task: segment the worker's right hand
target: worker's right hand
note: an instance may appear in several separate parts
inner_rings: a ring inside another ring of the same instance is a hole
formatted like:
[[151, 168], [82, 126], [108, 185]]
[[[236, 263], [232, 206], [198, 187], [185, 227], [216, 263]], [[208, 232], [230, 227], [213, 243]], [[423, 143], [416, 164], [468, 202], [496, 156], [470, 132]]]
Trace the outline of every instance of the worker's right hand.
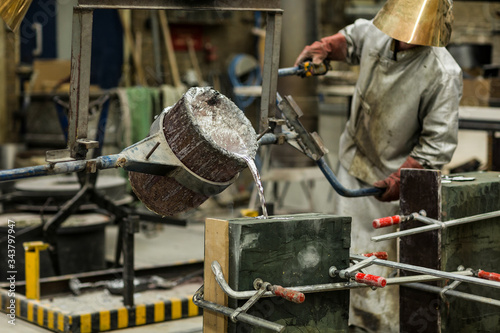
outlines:
[[319, 41], [317, 41], [310, 45], [305, 47], [299, 55], [296, 60], [294, 66], [298, 66], [304, 62], [310, 60], [317, 65], [321, 64], [325, 59], [332, 60], [345, 60], [347, 55], [347, 42], [345, 37], [342, 33], [337, 33], [337, 34], [323, 38]]
[[413, 157], [409, 156], [399, 169], [391, 174], [386, 179], [375, 182], [373, 185], [378, 188], [384, 189], [384, 192], [377, 196], [375, 196], [376, 199], [383, 202], [387, 202], [397, 200], [399, 200], [400, 194], [400, 186], [401, 170], [402, 168], [423, 169], [424, 167], [416, 160]]

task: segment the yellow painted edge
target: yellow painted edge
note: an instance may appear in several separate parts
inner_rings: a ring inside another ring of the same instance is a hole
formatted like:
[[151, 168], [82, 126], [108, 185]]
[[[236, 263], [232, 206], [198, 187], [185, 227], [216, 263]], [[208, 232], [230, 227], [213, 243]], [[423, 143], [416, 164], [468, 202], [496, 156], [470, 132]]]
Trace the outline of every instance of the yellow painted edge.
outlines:
[[171, 318], [173, 319], [177, 319], [182, 318], [182, 306], [181, 299], [177, 298], [172, 298], [170, 299], [171, 303]]
[[32, 302], [28, 302], [27, 305], [27, 320], [31, 322], [33, 322], [33, 306], [34, 306]]
[[110, 316], [110, 311], [100, 311], [100, 330], [103, 331], [109, 330], [111, 329]]
[[127, 308], [119, 308], [117, 311], [118, 322], [117, 327], [118, 328], [124, 328], [128, 327], [128, 312]]
[[154, 304], [154, 322], [160, 322], [165, 320], [165, 303], [163, 302], [158, 302]]
[[37, 252], [33, 251], [26, 251], [25, 254], [25, 291], [26, 289], [25, 295], [27, 299], [40, 299], [39, 284], [39, 257]]
[[48, 310], [48, 328], [50, 329], [54, 329], [55, 325], [54, 318], [54, 311], [50, 310]]
[[146, 307], [144, 304], [140, 304], [136, 306], [136, 326], [143, 325], [146, 323]]
[[188, 297], [188, 317], [198, 316], [199, 312], [198, 306], [195, 305], [192, 299], [192, 295]]
[[38, 308], [37, 315], [37, 322], [39, 326], [43, 327], [44, 321], [44, 315], [43, 308], [39, 306]]
[[80, 332], [83, 333], [90, 333], [92, 330], [91, 314], [83, 314], [81, 315], [80, 316]]
[[57, 316], [57, 329], [60, 331], [64, 331], [64, 315], [62, 313], [58, 313]]
[[21, 301], [18, 297], [18, 299], [16, 299], [16, 315], [17, 317], [21, 317]]
[[[72, 316], [65, 316], [62, 312], [47, 309], [47, 328], [64, 332], [65, 328], [65, 319], [70, 326], [72, 322]], [[171, 319], [178, 319], [182, 318], [182, 304], [183, 300], [179, 298], [171, 298]], [[92, 321], [91, 314], [82, 314], [80, 317], [80, 333], [88, 333], [92, 332]], [[118, 317], [117, 328], [127, 328], [129, 323], [128, 312], [128, 308], [117, 308]], [[158, 302], [154, 304], [154, 322], [165, 321], [165, 302]], [[111, 330], [110, 312], [106, 310], [100, 312], [100, 331]], [[147, 321], [145, 304], [136, 305], [136, 325], [144, 325]], [[188, 317], [199, 316], [199, 308], [192, 302], [192, 296], [188, 296]], [[37, 302], [27, 302], [27, 320], [34, 323], [34, 307]], [[44, 307], [39, 306], [37, 309], [37, 324], [42, 327], [44, 326]], [[16, 306], [16, 312], [20, 313], [20, 299], [15, 299], [19, 306]]]

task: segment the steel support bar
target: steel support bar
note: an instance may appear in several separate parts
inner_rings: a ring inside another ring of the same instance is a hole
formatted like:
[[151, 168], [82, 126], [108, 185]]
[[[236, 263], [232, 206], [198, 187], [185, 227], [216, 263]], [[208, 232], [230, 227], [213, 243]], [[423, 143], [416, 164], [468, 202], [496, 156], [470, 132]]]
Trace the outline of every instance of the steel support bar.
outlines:
[[280, 4], [281, 0], [256, 0], [234, 1], [205, 0], [124, 0], [79, 0], [78, 5], [82, 7], [95, 9], [99, 8], [114, 9], [153, 9], [176, 10], [208, 10], [231, 11], [253, 11], [276, 12], [282, 12]]
[[[500, 300], [490, 298], [466, 293], [453, 290], [448, 290], [444, 292], [444, 296], [450, 296], [465, 299], [465, 300], [478, 302], [500, 307]], [[419, 283], [410, 283], [405, 285], [405, 286], [410, 288], [433, 293], [440, 294], [443, 292], [443, 288], [435, 286]]]
[[340, 270], [339, 275], [342, 278], [349, 278], [352, 273], [358, 270], [360, 270], [371, 265], [373, 261], [377, 259], [377, 257], [375, 256], [370, 256], [372, 257], [367, 257], [359, 262], [343, 270]]
[[[447, 279], [450, 279], [463, 282], [471, 283], [484, 286], [496, 288], [500, 289], [500, 282], [491, 281], [469, 276], [465, 276], [448, 272], [433, 269], [417, 266], [395, 262], [385, 260], [377, 259], [373, 261], [373, 264], [381, 266], [393, 268], [410, 271], [423, 274], [431, 275]], [[367, 258], [361, 255], [350, 255], [351, 260], [362, 260]]]
[[90, 83], [91, 61], [92, 29], [93, 15], [93, 10], [79, 7], [75, 7], [73, 13], [71, 64], [70, 95], [69, 127], [68, 130], [68, 150], [72, 158], [81, 159], [85, 158], [86, 150], [82, 151], [80, 146], [76, 143], [78, 139], [87, 139], [88, 120], [89, 89]]
[[[428, 282], [444, 280], [445, 278], [440, 277], [432, 275], [412, 275], [410, 276], [403, 276], [391, 278], [387, 278], [387, 285], [395, 284], [400, 285], [405, 285], [409, 283], [420, 282]], [[464, 270], [460, 271], [448, 272], [452, 274], [464, 276], [473, 276], [473, 272], [470, 270]]]
[[278, 77], [279, 61], [281, 42], [282, 19], [282, 15], [281, 11], [276, 13], [267, 13], [267, 21], [265, 45], [265, 51], [263, 70], [262, 90], [261, 105], [259, 119], [258, 132], [261, 133], [269, 128], [268, 119], [271, 111], [276, 110], [277, 83]]
[[[235, 310], [203, 299], [203, 285], [195, 294], [193, 297], [193, 303], [199, 307], [219, 313], [223, 314], [225, 316], [229, 317], [233, 314]], [[284, 332], [285, 326], [256, 317], [242, 312], [237, 315], [237, 320], [251, 325], [267, 329], [276, 332]]]
[[124, 287], [123, 291], [124, 305], [131, 307], [134, 305], [134, 274], [134, 234], [138, 228], [139, 221], [137, 217], [133, 216], [129, 216], [129, 217], [122, 219], [121, 223], [123, 223], [123, 235], [122, 239], [123, 245], [122, 249], [123, 255], [123, 277]]
[[86, 182], [73, 197], [64, 204], [58, 212], [45, 223], [43, 225], [43, 236], [45, 241], [50, 244], [49, 253], [51, 259], [55, 274], [58, 275], [61, 273], [59, 257], [58, 251], [57, 232], [62, 223], [70, 216], [75, 213], [87, 197], [87, 194], [90, 184]]
[[[379, 236], [375, 236], [370, 239], [376, 242], [411, 235], [417, 234], [429, 231], [434, 230], [444, 229], [449, 227], [467, 223], [480, 221], [491, 218], [500, 217], [500, 211], [496, 211], [492, 212], [486, 213], [443, 222], [438, 221], [434, 224], [424, 226], [406, 230], [387, 234]], [[426, 221], [430, 220], [429, 218], [420, 216], [415, 218], [420, 221], [425, 219]]]

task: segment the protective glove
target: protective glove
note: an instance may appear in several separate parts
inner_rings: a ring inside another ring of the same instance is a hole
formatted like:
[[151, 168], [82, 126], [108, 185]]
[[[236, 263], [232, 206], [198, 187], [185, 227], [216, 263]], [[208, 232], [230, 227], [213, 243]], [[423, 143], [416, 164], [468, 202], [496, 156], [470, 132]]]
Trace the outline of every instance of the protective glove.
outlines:
[[385, 189], [384, 193], [374, 197], [380, 201], [387, 202], [391, 201], [398, 200], [400, 195], [400, 174], [402, 168], [423, 169], [423, 167], [420, 163], [410, 156], [405, 161], [398, 170], [394, 172], [385, 179], [378, 181], [373, 184], [375, 187]]
[[327, 37], [322, 38], [320, 41], [317, 41], [310, 45], [305, 47], [299, 55], [296, 60], [294, 66], [298, 66], [304, 62], [311, 59], [313, 63], [318, 65], [322, 63], [325, 59], [332, 60], [345, 60], [347, 52], [347, 42], [344, 35], [337, 33], [337, 34]]

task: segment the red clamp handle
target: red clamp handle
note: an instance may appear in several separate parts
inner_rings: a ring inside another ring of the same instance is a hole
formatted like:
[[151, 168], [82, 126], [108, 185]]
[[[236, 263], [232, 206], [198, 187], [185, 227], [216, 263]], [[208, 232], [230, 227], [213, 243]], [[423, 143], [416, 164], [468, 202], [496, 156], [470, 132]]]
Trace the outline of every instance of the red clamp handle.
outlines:
[[373, 252], [371, 253], [363, 254], [363, 256], [368, 257], [374, 256], [378, 258], [379, 259], [383, 260], [387, 260], [388, 258], [388, 253], [386, 252]]
[[500, 282], [500, 274], [496, 273], [486, 272], [482, 270], [479, 270], [478, 275], [479, 278], [495, 281]]
[[296, 291], [294, 290], [288, 289], [278, 285], [274, 285], [270, 287], [270, 291], [275, 295], [283, 298], [289, 301], [296, 303], [303, 303], [305, 300], [305, 295], [301, 292]]
[[382, 288], [386, 286], [387, 282], [385, 278], [383, 277], [372, 275], [371, 274], [357, 273], [355, 276], [355, 281], [357, 282], [366, 284], [370, 286], [373, 286]]
[[373, 220], [373, 228], [378, 229], [378, 228], [387, 227], [392, 225], [399, 224], [401, 221], [401, 216], [397, 215], [393, 216], [387, 217], [385, 217]]

